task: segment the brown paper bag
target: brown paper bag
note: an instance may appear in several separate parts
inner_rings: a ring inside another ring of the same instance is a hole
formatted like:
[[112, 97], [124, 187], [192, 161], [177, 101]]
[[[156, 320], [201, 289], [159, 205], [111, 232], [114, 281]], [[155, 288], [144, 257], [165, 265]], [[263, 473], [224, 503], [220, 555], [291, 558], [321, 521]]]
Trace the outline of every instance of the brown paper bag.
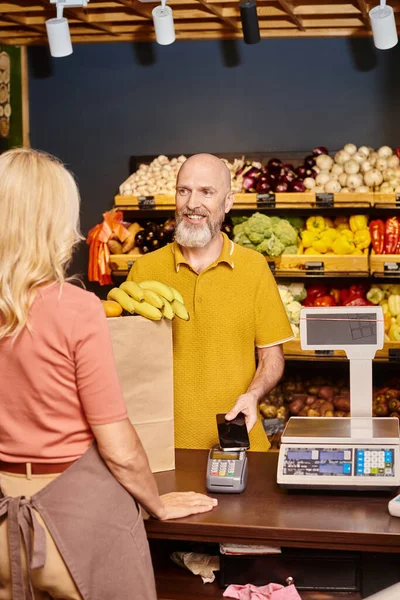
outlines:
[[152, 471], [156, 472], [174, 469], [174, 430], [172, 328], [171, 323], [165, 319], [158, 321], [151, 321], [140, 316], [109, 318], [108, 320], [119, 377], [121, 383], [129, 417], [137, 432], [147, 453]]

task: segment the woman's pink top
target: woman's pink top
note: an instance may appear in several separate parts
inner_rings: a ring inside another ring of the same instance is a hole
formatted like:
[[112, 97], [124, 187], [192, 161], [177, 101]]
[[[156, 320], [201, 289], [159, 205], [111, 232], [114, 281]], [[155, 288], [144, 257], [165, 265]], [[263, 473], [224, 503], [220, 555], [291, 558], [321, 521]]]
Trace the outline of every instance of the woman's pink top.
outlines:
[[107, 322], [100, 300], [93, 294], [66, 282], [62, 287], [58, 283], [42, 288], [38, 293], [29, 314], [30, 329], [26, 329], [15, 339], [7, 338], [0, 341], [0, 460], [11, 462], [66, 462], [79, 458], [95, 440], [89, 425], [100, 425], [118, 421], [128, 417], [117, 374]]

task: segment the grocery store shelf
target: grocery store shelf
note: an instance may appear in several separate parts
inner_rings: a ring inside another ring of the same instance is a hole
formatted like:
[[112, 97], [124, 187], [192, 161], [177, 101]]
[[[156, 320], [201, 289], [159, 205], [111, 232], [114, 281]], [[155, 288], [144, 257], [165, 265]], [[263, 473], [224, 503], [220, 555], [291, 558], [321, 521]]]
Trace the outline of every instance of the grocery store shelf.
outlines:
[[388, 277], [400, 277], [400, 255], [396, 254], [384, 255], [377, 255], [372, 252], [369, 258], [369, 269], [372, 276], [377, 278]]
[[[283, 344], [283, 348], [286, 359], [293, 360], [347, 360], [347, 358], [344, 351], [338, 350], [333, 351], [333, 350], [320, 351], [316, 350], [302, 350], [301, 348], [299, 339], [295, 339]], [[384, 346], [382, 350], [378, 350], [375, 357], [374, 361], [381, 361], [400, 362], [400, 342], [385, 342]]]
[[[370, 274], [368, 264], [368, 256], [350, 256], [300, 255], [283, 255], [274, 259], [267, 258], [269, 264], [275, 276], [279, 278], [300, 278], [313, 276], [342, 277], [368, 277]], [[127, 254], [111, 254], [109, 263], [112, 273], [121, 274], [130, 270], [133, 264], [141, 255], [139, 251]]]
[[109, 266], [112, 272], [115, 272], [119, 274], [128, 273], [131, 268], [133, 264], [141, 255], [139, 251], [136, 251], [132, 253], [122, 254], [110, 254]]
[[[317, 194], [313, 192], [306, 192], [302, 193], [269, 193], [265, 194], [249, 193], [236, 193], [233, 208], [237, 210], [242, 209], [283, 208], [309, 208], [320, 209], [329, 208], [360, 207], [371, 208], [377, 201], [382, 202], [392, 207], [397, 205], [395, 194], [384, 194], [366, 193], [362, 194], [348, 193], [329, 194], [325, 193]], [[157, 194], [146, 196], [129, 196], [115, 195], [114, 202], [115, 208], [126, 210], [138, 210], [149, 209], [161, 211], [174, 209], [175, 203], [175, 194]]]

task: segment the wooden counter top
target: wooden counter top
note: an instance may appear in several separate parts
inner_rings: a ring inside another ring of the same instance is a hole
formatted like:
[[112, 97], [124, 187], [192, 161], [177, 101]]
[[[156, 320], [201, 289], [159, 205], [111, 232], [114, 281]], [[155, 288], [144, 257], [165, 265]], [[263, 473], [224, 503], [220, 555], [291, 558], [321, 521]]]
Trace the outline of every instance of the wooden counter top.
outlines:
[[[279, 488], [276, 483], [277, 453], [250, 453], [248, 454], [249, 464], [249, 474], [246, 492], [238, 495], [218, 494], [219, 506], [211, 512], [174, 521], [162, 522], [151, 519], [145, 520], [148, 538], [172, 539], [213, 542], [262, 543], [289, 547], [320, 548], [327, 550], [355, 550], [367, 552], [400, 552], [400, 519], [390, 516], [386, 506], [392, 495], [372, 493], [316, 492], [290, 492]], [[206, 493], [205, 479], [207, 452], [198, 450], [176, 450], [176, 470], [157, 474], [156, 478], [161, 493], [176, 491], [194, 491]]]

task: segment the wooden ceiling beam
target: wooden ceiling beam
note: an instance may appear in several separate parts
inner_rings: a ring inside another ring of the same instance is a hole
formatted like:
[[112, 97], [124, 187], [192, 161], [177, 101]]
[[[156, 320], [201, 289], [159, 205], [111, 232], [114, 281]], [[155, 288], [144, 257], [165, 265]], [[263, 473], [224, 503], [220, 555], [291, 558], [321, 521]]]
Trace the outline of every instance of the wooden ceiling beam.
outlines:
[[356, 0], [356, 1], [361, 13], [363, 22], [365, 26], [369, 29], [371, 29], [371, 25], [369, 15], [369, 8], [366, 1], [364, 0]]
[[35, 31], [40, 33], [42, 34], [46, 32], [45, 26], [35, 25], [28, 25], [25, 21], [25, 17], [8, 14], [9, 15], [3, 14], [1, 18], [10, 23], [26, 28], [31, 31]]
[[118, 4], [122, 5], [127, 8], [134, 13], [138, 15], [147, 19], [152, 19], [151, 10], [146, 8], [142, 3], [137, 0], [116, 0]]
[[69, 19], [75, 19], [93, 28], [93, 29], [101, 31], [115, 35], [112, 30], [112, 26], [93, 22], [90, 21], [88, 15], [84, 10], [74, 9], [64, 9], [64, 15]]
[[236, 22], [231, 19], [224, 16], [220, 8], [217, 8], [211, 4], [208, 4], [206, 0], [198, 0], [199, 2], [205, 9], [213, 14], [225, 24], [236, 31], [241, 31], [241, 25], [238, 26], [237, 22]]
[[277, 0], [279, 4], [283, 9], [286, 12], [296, 25], [300, 31], [305, 31], [305, 29], [303, 25], [302, 20], [295, 14], [293, 5], [287, 0]]

